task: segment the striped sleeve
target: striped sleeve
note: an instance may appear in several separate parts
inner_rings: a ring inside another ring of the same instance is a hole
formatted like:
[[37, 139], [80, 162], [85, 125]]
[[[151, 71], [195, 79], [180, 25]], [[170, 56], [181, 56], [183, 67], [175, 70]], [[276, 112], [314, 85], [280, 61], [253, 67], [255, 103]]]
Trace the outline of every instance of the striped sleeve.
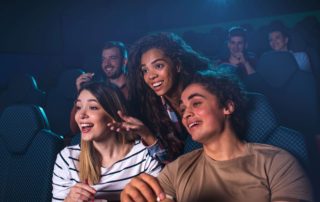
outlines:
[[73, 163], [70, 159], [70, 151], [68, 147], [65, 147], [57, 156], [56, 161], [54, 166], [52, 180], [52, 184], [53, 188], [52, 193], [53, 196], [52, 201], [62, 201], [65, 199], [69, 192], [71, 187], [72, 186], [76, 183], [74, 178], [73, 180], [70, 172], [71, 172], [72, 167]]
[[162, 169], [163, 164], [157, 160], [157, 158], [152, 157], [148, 152], [146, 155], [145, 167], [145, 171], [144, 172], [151, 175], [157, 177], [155, 176], [159, 176], [158, 175]]
[[154, 144], [147, 147], [149, 155], [161, 162], [161, 163], [166, 164], [169, 162], [170, 162], [168, 155], [168, 152], [164, 147], [160, 140], [157, 140]]

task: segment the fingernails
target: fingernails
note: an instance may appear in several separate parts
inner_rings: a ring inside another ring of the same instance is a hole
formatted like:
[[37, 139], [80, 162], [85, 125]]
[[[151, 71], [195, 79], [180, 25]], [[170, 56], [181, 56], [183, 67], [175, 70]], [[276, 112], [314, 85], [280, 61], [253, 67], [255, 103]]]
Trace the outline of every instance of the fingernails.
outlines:
[[160, 193], [157, 198], [156, 201], [159, 202], [165, 199], [165, 194], [164, 193]]
[[119, 128], [115, 131], [120, 132], [120, 129]]
[[157, 202], [159, 202], [165, 199], [166, 198], [173, 200], [174, 198], [170, 195], [162, 193], [160, 193], [158, 197], [156, 199]]
[[109, 128], [111, 129], [109, 130], [114, 130], [114, 126], [113, 126]]

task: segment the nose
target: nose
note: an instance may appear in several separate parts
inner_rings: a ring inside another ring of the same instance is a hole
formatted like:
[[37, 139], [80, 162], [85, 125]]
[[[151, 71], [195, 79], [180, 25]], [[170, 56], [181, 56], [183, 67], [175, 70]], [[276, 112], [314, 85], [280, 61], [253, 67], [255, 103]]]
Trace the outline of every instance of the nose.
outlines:
[[186, 108], [182, 115], [182, 118], [186, 120], [191, 117], [193, 116], [193, 112], [187, 108]]
[[106, 59], [105, 62], [106, 65], [110, 65], [111, 64], [110, 59]]
[[79, 112], [80, 114], [79, 115], [80, 119], [84, 119], [88, 117], [87, 113], [86, 115], [86, 110], [80, 110]]
[[156, 79], [158, 76], [157, 74], [153, 72], [149, 72], [149, 79], [152, 80]]
[[83, 119], [87, 118], [88, 116], [85, 114], [81, 114], [80, 118]]

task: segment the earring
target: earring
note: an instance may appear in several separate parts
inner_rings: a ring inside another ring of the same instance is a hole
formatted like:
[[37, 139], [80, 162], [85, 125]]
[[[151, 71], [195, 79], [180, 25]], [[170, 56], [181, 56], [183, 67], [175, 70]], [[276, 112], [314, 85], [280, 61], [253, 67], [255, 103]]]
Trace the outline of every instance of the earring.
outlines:
[[180, 73], [181, 69], [180, 65], [178, 66], [177, 67], [177, 72]]

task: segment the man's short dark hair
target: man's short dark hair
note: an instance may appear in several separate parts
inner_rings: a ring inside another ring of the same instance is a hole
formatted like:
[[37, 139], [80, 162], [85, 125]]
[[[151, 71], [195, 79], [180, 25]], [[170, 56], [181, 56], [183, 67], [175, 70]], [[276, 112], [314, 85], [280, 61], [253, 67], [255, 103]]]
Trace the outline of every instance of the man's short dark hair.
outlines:
[[268, 34], [272, 33], [273, 32], [280, 32], [283, 36], [284, 37], [290, 38], [289, 32], [288, 31], [286, 27], [276, 24], [272, 24], [274, 25], [270, 25], [268, 28]]
[[234, 26], [236, 27], [232, 27], [228, 30], [228, 34], [227, 38], [229, 41], [231, 37], [238, 36], [242, 37], [244, 40], [245, 42], [247, 39], [247, 30], [245, 28], [238, 26]]
[[124, 58], [128, 58], [128, 51], [124, 43], [119, 41], [109, 41], [104, 45], [103, 50], [113, 48], [118, 48], [122, 57]]

